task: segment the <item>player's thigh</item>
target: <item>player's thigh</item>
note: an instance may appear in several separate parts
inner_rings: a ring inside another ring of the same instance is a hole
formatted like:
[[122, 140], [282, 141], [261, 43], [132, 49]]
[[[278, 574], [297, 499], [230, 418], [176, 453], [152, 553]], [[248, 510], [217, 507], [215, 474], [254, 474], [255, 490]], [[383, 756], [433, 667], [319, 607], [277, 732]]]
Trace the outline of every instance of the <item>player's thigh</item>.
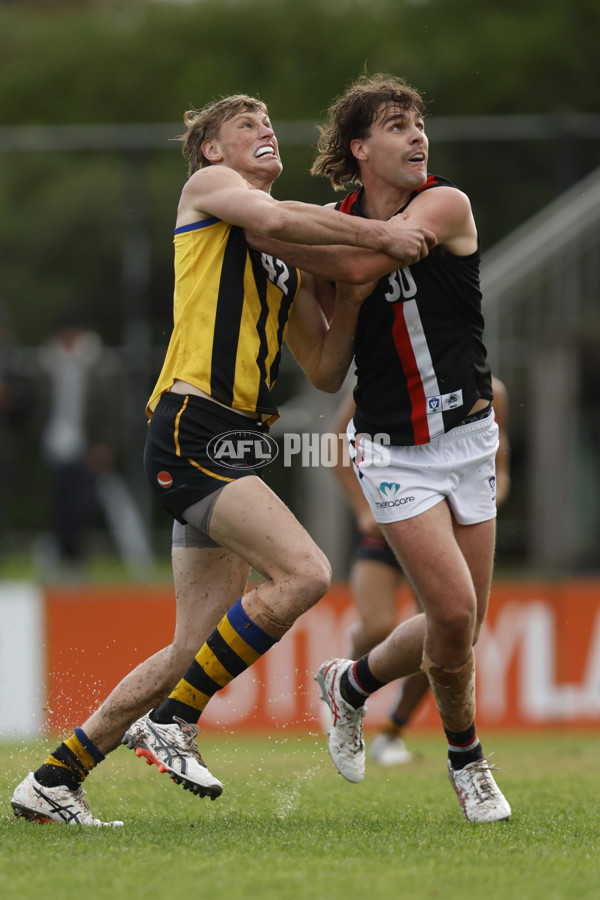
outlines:
[[327, 582], [330, 577], [330, 566], [325, 556], [281, 499], [260, 479], [254, 476], [247, 476], [226, 486], [221, 492], [215, 504], [209, 526], [210, 537], [243, 559], [264, 577], [275, 579], [289, 576], [304, 575], [309, 578], [321, 578]]
[[452, 516], [447, 503], [442, 501], [433, 507], [417, 516], [381, 526], [390, 544], [394, 549], [411, 584], [428, 618], [447, 619], [476, 617], [476, 600], [472, 577], [461, 549], [455, 537]]
[[496, 527], [496, 519], [492, 518], [486, 521], [471, 525], [461, 525], [455, 522], [454, 529], [457, 543], [464, 557], [471, 576], [477, 601], [477, 623], [478, 629], [486, 616], [493, 573]]

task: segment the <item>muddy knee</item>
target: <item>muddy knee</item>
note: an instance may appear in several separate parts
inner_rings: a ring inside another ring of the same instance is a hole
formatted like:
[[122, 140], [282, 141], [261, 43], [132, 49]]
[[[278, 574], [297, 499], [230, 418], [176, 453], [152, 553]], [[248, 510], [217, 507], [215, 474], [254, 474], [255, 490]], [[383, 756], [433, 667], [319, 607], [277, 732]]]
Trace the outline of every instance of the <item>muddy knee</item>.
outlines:
[[290, 609], [294, 609], [294, 615], [297, 617], [318, 602], [327, 592], [331, 588], [332, 573], [330, 564], [324, 555], [319, 551], [312, 556], [304, 560], [292, 570], [283, 576], [281, 581], [288, 586], [290, 597]]
[[323, 585], [315, 589], [315, 583], [311, 580], [309, 585], [304, 589], [303, 585], [293, 592], [288, 591], [278, 596], [277, 592], [271, 592], [268, 599], [264, 599], [261, 595], [260, 588], [245, 595], [242, 602], [245, 610], [250, 618], [270, 635], [278, 640], [290, 629], [298, 618], [320, 599], [328, 588]]

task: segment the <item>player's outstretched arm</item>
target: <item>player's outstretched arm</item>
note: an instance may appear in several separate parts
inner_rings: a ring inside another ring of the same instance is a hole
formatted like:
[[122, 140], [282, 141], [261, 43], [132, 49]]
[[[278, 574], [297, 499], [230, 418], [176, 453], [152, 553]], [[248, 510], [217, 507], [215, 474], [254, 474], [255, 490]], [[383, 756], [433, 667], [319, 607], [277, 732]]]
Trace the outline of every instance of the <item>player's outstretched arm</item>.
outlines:
[[422, 257], [428, 252], [428, 244], [419, 228], [402, 228], [397, 224], [348, 216], [329, 207], [321, 207], [296, 201], [277, 201], [266, 192], [254, 189], [235, 171], [224, 166], [212, 166], [195, 172], [184, 187], [178, 212], [177, 226], [189, 224], [203, 217], [213, 216], [265, 236], [293, 243], [316, 245], [338, 244], [382, 251], [394, 257], [402, 258], [406, 254]]
[[247, 231], [246, 236], [250, 245], [261, 251], [285, 260], [288, 265], [297, 267], [327, 279], [353, 284], [375, 281], [396, 270], [415, 263], [426, 256], [436, 243], [435, 234], [429, 229], [407, 223], [403, 216], [398, 216], [388, 222], [403, 243], [403, 253], [399, 256], [393, 256], [386, 252], [359, 248], [352, 248], [345, 246], [310, 246], [285, 242], [256, 233]]

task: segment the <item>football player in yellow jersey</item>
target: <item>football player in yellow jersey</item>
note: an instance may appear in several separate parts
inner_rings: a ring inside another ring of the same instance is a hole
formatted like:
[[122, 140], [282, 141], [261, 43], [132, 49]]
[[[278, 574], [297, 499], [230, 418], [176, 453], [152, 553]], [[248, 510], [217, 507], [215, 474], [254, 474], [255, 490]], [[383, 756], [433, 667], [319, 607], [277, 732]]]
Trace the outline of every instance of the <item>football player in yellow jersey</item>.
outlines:
[[[259, 478], [267, 425], [278, 415], [266, 399], [275, 377], [284, 336], [310, 379], [332, 391], [341, 385], [350, 361], [360, 301], [341, 293], [329, 325], [316, 298], [314, 280], [247, 246], [243, 229], [280, 240], [315, 245], [344, 245], [382, 251], [394, 258], [394, 267], [419, 261], [436, 242], [433, 232], [402, 221], [359, 220], [334, 210], [291, 201], [277, 202], [268, 193], [282, 169], [277, 142], [264, 103], [238, 94], [187, 114], [183, 145], [190, 176], [182, 191], [176, 216], [174, 329], [165, 362], [148, 406], [150, 421], [144, 462], [150, 482], [174, 520], [172, 560], [176, 595], [176, 626], [173, 641], [129, 673], [88, 719], [16, 788], [11, 801], [15, 814], [32, 820], [97, 826], [108, 824], [93, 816], [83, 794], [82, 783], [91, 770], [122, 742], [198, 796], [219, 797], [223, 787], [204, 764], [196, 742], [198, 718], [211, 697], [264, 653], [328, 590], [331, 574], [327, 559], [283, 503]], [[250, 566], [264, 577], [262, 584], [245, 591]]]

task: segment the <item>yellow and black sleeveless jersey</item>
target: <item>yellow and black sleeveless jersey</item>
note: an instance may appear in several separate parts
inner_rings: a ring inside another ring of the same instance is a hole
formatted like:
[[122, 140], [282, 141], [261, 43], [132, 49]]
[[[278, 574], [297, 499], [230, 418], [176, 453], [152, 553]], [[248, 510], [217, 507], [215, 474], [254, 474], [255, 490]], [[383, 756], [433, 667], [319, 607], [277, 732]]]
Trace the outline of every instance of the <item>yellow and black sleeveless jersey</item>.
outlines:
[[277, 259], [249, 248], [242, 229], [213, 217], [176, 229], [174, 238], [175, 254], [174, 325], [161, 374], [146, 407], [150, 417], [161, 396], [178, 379], [188, 382], [228, 407], [256, 414], [269, 424], [280, 415], [269, 397], [279, 370], [282, 347], [291, 310], [300, 285], [300, 272]]

